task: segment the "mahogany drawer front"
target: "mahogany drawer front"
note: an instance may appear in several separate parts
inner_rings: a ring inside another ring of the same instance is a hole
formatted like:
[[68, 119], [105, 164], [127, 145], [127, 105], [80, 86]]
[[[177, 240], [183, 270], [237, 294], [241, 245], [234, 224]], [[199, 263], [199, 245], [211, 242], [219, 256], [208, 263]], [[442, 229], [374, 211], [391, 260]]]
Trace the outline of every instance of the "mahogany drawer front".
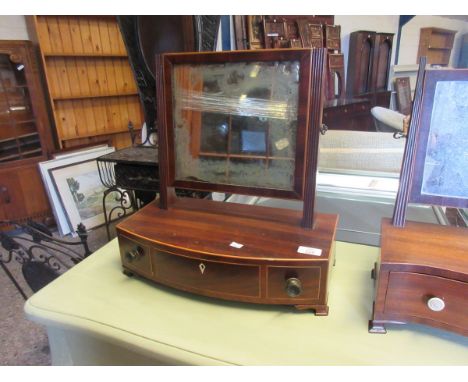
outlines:
[[[405, 272], [390, 272], [385, 305], [384, 312], [391, 314], [402, 314], [420, 318], [433, 320], [447, 324], [463, 328], [468, 326], [468, 283], [463, 282], [430, 275]], [[445, 305], [442, 310], [438, 311], [431, 310], [428, 305], [428, 300], [435, 297], [442, 300]]]
[[353, 116], [363, 114], [370, 114], [370, 110], [371, 108], [369, 103], [358, 103], [356, 104], [352, 104], [344, 106], [333, 107], [329, 107], [324, 110], [323, 114], [323, 118], [330, 118], [345, 117], [346, 119]]
[[[267, 299], [284, 300], [285, 303], [291, 303], [291, 301], [300, 301], [305, 299], [309, 300], [318, 300], [320, 295], [320, 289], [321, 267], [319, 266], [288, 267], [282, 266], [267, 266]], [[295, 278], [299, 280], [302, 287], [302, 291], [297, 297], [290, 297], [286, 291], [286, 281], [291, 278]]]
[[354, 105], [354, 109], [356, 113], [363, 112], [370, 112], [371, 107], [369, 103], [364, 103], [362, 104], [356, 104]]
[[338, 107], [332, 107], [324, 109], [323, 116], [323, 118], [335, 118], [345, 116], [347, 117], [351, 112], [353, 107], [349, 106], [340, 106]]
[[153, 266], [154, 280], [185, 290], [197, 292], [203, 294], [207, 291], [210, 291], [210, 295], [222, 297], [226, 295], [234, 297], [241, 297], [260, 298], [260, 267], [253, 265], [245, 265], [203, 260], [171, 254], [157, 249], [152, 249], [152, 262]]
[[148, 246], [142, 244], [138, 242], [128, 238], [122, 235], [118, 235], [118, 239], [119, 243], [121, 259], [123, 266], [130, 269], [135, 271], [140, 274], [149, 277], [153, 275], [152, 271], [150, 251]]

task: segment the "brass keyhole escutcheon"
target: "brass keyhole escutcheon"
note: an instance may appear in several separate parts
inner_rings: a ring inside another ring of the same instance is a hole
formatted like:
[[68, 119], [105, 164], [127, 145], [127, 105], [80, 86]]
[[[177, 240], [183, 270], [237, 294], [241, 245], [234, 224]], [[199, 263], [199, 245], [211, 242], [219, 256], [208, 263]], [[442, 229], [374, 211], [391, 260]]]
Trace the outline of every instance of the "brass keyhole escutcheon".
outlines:
[[199, 266], [200, 271], [202, 275], [203, 275], [206, 268], [206, 266], [202, 263], [200, 263]]

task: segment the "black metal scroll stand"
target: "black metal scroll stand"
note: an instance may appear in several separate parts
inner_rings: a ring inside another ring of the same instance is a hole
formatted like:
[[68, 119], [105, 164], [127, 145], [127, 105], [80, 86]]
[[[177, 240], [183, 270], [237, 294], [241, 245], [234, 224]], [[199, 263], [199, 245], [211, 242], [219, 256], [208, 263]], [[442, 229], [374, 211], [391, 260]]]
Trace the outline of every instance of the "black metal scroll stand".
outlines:
[[[102, 204], [108, 241], [111, 240], [110, 224], [136, 211], [154, 198], [159, 189], [157, 154], [157, 148], [155, 143], [151, 141], [151, 136], [155, 132], [149, 129], [145, 141], [141, 144], [136, 144], [136, 134], [132, 123], [130, 122], [128, 127], [132, 143], [131, 147], [119, 150], [101, 157], [97, 158], [97, 162], [99, 174], [102, 183], [106, 188], [103, 194]], [[113, 207], [108, 211], [106, 203], [109, 197], [113, 198], [117, 205]]]
[[[13, 227], [14, 231], [8, 232], [0, 231], [0, 245], [6, 252], [0, 252], [0, 266], [22, 296], [26, 301], [28, 297], [6, 265], [14, 260], [20, 264], [25, 281], [34, 293], [52, 281], [67, 270], [91, 254], [87, 241], [88, 234], [84, 225], [79, 223], [76, 231], [79, 237], [79, 241], [71, 241], [58, 239], [42, 224], [30, 221], [24, 224], [12, 221], [2, 221], [0, 225]], [[78, 251], [79, 247], [82, 247], [82, 251]], [[77, 251], [72, 247], [78, 247]]]
[[[129, 190], [121, 190], [118, 186], [114, 185], [104, 191], [103, 196], [103, 208], [105, 220], [106, 232], [109, 241], [110, 239], [110, 227], [109, 229], [111, 223], [125, 217], [130, 210], [134, 211], [138, 210], [136, 198], [133, 191]], [[115, 201], [121, 204], [113, 207], [107, 215], [106, 200], [109, 195], [113, 196], [115, 197]], [[107, 187], [107, 184], [102, 183]]]
[[[116, 184], [115, 180], [114, 163], [105, 161], [98, 157], [97, 161], [99, 174], [101, 182], [106, 188], [103, 194], [102, 204], [105, 222], [106, 231], [109, 242], [111, 238], [110, 233], [110, 224], [126, 216], [129, 211], [135, 212], [138, 209], [135, 196], [132, 190], [126, 190], [121, 188]], [[113, 200], [121, 204], [115, 206], [107, 213], [106, 201], [109, 195], [116, 199]]]

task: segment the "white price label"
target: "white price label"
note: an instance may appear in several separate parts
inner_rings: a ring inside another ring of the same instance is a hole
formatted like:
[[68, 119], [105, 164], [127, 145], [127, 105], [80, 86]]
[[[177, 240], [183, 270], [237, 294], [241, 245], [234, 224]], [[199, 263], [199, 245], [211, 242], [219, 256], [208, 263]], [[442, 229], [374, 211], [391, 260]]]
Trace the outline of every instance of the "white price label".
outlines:
[[299, 246], [297, 252], [303, 254], [315, 256], [321, 256], [323, 250], [316, 248], [304, 246]]
[[243, 247], [245, 245], [235, 242], [231, 242], [230, 245], [232, 247], [239, 249]]

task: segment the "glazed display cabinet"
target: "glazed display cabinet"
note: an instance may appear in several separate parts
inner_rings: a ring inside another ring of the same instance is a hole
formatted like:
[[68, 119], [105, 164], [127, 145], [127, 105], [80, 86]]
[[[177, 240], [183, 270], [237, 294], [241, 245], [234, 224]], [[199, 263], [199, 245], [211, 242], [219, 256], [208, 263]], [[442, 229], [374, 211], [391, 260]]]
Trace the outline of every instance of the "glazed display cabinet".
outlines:
[[52, 139], [47, 117], [37, 64], [31, 42], [27, 41], [13, 41], [0, 41], [0, 218], [20, 220], [50, 216], [50, 208], [37, 167], [37, 163], [47, 158], [47, 153], [52, 147]]

